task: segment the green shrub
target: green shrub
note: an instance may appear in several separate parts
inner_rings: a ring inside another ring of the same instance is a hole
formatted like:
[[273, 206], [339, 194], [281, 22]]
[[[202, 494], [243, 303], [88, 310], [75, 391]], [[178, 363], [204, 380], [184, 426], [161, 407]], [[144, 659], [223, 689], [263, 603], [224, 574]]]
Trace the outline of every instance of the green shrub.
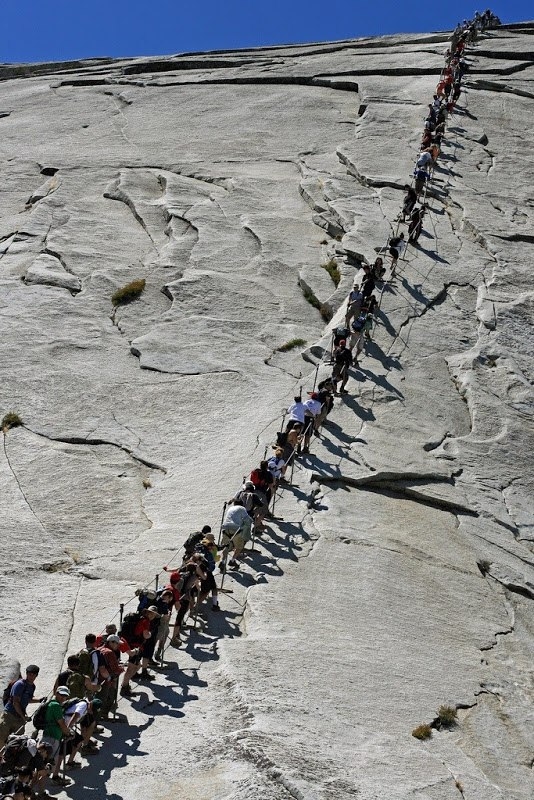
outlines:
[[306, 301], [316, 309], [320, 310], [321, 306], [320, 302], [311, 289], [307, 287], [303, 286], [302, 289], [303, 295]]
[[432, 734], [432, 729], [430, 725], [426, 724], [421, 724], [415, 728], [412, 732], [412, 736], [420, 740], [424, 740], [430, 738]]
[[341, 273], [338, 266], [336, 259], [332, 258], [328, 262], [320, 266], [327, 271], [336, 287], [338, 286], [341, 279]]
[[320, 304], [320, 309], [319, 307], [321, 318], [322, 316], [323, 321], [327, 323], [330, 322], [333, 316], [333, 311], [331, 307], [328, 303]]
[[145, 288], [146, 283], [145, 279], [139, 279], [131, 282], [116, 291], [112, 296], [111, 300], [113, 305], [116, 306], [126, 304], [136, 299], [141, 295]]
[[438, 715], [439, 721], [442, 726], [447, 727], [452, 725], [456, 723], [457, 717], [457, 709], [451, 706], [441, 705], [438, 711]]
[[9, 412], [4, 415], [1, 424], [1, 428], [4, 433], [11, 428], [17, 427], [23, 424], [21, 419], [18, 414], [13, 412]]
[[287, 342], [276, 349], [276, 351], [281, 352], [287, 352], [297, 347], [303, 346], [307, 344], [307, 341], [301, 338], [293, 338]]

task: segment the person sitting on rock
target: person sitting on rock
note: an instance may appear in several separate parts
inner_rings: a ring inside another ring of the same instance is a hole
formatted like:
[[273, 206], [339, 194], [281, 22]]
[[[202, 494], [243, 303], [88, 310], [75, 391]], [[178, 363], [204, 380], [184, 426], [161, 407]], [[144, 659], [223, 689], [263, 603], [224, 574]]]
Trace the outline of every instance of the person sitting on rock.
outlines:
[[[350, 367], [352, 364], [352, 353], [346, 346], [346, 341], [342, 340], [336, 348], [334, 352], [334, 366], [332, 376], [336, 391], [336, 394], [346, 394], [346, 384], [348, 380]], [[341, 383], [339, 390], [337, 384]]]

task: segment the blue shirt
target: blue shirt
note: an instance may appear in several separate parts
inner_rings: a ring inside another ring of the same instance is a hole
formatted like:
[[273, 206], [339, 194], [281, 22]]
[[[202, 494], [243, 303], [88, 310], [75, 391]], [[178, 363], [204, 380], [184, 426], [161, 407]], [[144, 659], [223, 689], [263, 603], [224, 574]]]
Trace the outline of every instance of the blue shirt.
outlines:
[[35, 692], [35, 685], [22, 678], [15, 682], [15, 683], [12, 687], [9, 699], [5, 706], [5, 710], [13, 714], [18, 714], [12, 702], [13, 697], [17, 697], [19, 700], [23, 711], [25, 714], [28, 703], [32, 699]]

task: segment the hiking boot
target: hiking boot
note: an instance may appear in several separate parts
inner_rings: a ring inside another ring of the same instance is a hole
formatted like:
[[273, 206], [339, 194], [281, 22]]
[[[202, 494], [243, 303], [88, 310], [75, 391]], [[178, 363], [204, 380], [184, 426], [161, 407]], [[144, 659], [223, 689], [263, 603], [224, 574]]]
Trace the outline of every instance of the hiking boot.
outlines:
[[65, 765], [65, 769], [68, 770], [75, 769], [83, 767], [82, 766], [81, 762], [75, 761], [71, 762], [67, 762]]
[[180, 648], [182, 644], [182, 643], [181, 639], [177, 636], [173, 636], [170, 641], [170, 646], [174, 648]]
[[68, 786], [71, 784], [71, 780], [67, 778], [63, 778], [62, 776], [58, 775], [57, 776], [53, 776], [52, 775], [51, 780], [55, 785], [64, 786]]
[[139, 679], [142, 680], [146, 680], [151, 681], [155, 679], [155, 676], [152, 674], [146, 669], [142, 669], [139, 675]]
[[211, 610], [215, 612], [219, 612], [221, 610], [219, 604], [217, 603], [213, 604], [212, 605]]
[[159, 649], [155, 652], [154, 657], [156, 662], [160, 662], [163, 658], [163, 650], [161, 649]]
[[229, 562], [229, 567], [232, 569], [239, 569], [239, 564], [235, 559], [231, 559]]
[[[83, 755], [88, 755], [95, 754], [99, 752], [99, 748], [95, 746], [90, 744], [86, 744], [81, 746], [80, 751]], [[122, 690], [121, 693], [122, 695]]]
[[105, 730], [103, 726], [97, 725], [95, 728], [95, 733], [101, 733]]
[[137, 693], [132, 690], [129, 686], [122, 686], [120, 690], [120, 695], [124, 697], [131, 697], [136, 695]]

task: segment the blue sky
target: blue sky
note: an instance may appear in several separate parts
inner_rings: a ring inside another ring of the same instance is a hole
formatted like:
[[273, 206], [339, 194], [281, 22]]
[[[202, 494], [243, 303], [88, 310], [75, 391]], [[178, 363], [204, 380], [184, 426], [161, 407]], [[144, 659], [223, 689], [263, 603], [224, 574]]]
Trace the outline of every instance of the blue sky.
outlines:
[[[483, 11], [487, 6], [449, 0], [445, 3], [360, 0], [208, 0], [56, 0], [0, 0], [0, 23], [3, 34], [0, 46], [0, 62], [49, 61], [102, 56], [153, 55], [203, 50], [259, 46], [272, 44], [321, 41], [400, 32], [423, 32], [451, 28], [459, 20], [473, 15], [476, 9]], [[533, 0], [500, 0], [489, 7], [506, 22], [529, 20], [534, 17]]]

